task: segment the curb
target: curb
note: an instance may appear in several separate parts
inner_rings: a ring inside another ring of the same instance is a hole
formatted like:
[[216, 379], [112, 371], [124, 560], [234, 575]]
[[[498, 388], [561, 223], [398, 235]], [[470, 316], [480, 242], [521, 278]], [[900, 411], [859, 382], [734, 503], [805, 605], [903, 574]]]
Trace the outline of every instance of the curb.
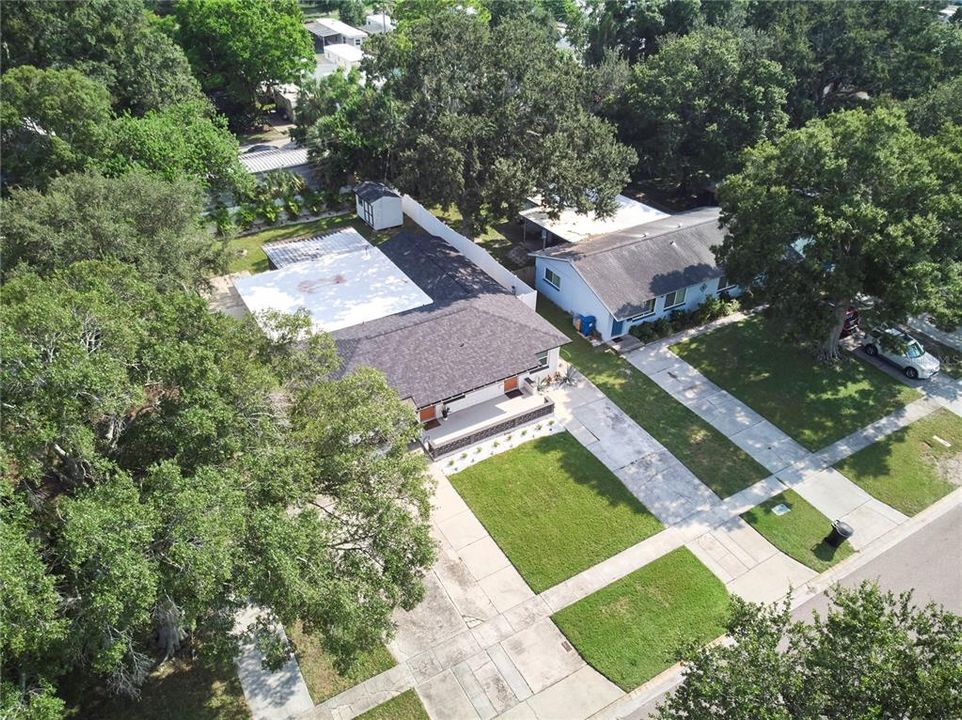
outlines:
[[[869, 563], [944, 515], [962, 505], [962, 487], [960, 487], [873, 542], [865, 548], [805, 584], [797, 594], [793, 594], [790, 609], [795, 610], [843, 579]], [[677, 663], [592, 716], [591, 720], [614, 720], [626, 717], [639, 708], [671, 690], [682, 682], [683, 665]], [[707, 645], [725, 644], [731, 641], [726, 636], [722, 636]]]

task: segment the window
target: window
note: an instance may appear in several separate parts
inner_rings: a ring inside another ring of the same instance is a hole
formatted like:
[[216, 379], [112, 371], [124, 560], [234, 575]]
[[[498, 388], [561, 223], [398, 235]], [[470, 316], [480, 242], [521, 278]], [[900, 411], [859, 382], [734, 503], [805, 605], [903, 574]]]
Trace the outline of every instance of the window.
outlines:
[[369, 225], [373, 227], [374, 223], [374, 218], [373, 203], [364, 201], [361, 202], [362, 215], [362, 219]]
[[561, 277], [550, 269], [545, 267], [544, 276], [545, 281], [556, 289], [560, 290], [561, 281]]
[[538, 354], [537, 358], [538, 362], [538, 370], [544, 369], [548, 367], [548, 358], [549, 352], [545, 351]]
[[627, 322], [630, 323], [636, 322], [645, 318], [653, 314], [655, 310], [656, 299], [652, 298], [653, 299], [646, 300], [642, 307], [642, 311], [637, 315], [628, 319]]
[[686, 296], [687, 288], [683, 288], [666, 295], [664, 307], [667, 309], [681, 305], [685, 302]]
[[718, 281], [717, 291], [720, 292], [735, 286], [733, 282], [732, 284], [726, 276], [721, 276]]

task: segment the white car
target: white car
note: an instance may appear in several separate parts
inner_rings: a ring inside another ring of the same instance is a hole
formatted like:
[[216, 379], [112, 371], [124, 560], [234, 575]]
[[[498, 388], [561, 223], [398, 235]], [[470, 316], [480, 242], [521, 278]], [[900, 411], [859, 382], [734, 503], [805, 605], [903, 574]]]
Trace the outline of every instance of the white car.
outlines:
[[884, 339], [878, 330], [875, 335], [867, 334], [863, 341], [863, 349], [869, 356], [878, 357], [901, 369], [909, 379], [928, 379], [940, 370], [940, 361], [935, 357], [927, 352], [919, 342], [910, 335], [896, 328], [888, 328], [883, 331], [885, 335]]

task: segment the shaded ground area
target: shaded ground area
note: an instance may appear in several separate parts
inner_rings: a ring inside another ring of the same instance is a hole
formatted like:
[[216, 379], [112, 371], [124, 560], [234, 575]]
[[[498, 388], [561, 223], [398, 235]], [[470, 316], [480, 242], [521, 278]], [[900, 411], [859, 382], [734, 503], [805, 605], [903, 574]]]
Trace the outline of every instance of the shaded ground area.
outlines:
[[227, 668], [209, 669], [196, 660], [174, 659], [152, 672], [142, 690], [142, 697], [138, 700], [112, 695], [103, 688], [84, 686], [68, 681], [62, 687], [68, 710], [68, 717], [74, 720], [169, 720], [174, 717], [180, 720], [243, 720], [251, 717], [238, 679], [232, 665]]
[[723, 498], [750, 486], [768, 475], [768, 471], [714, 428], [672, 397], [649, 378], [612, 352], [594, 348], [573, 329], [568, 314], [543, 298], [539, 298], [537, 311], [574, 341], [562, 347], [561, 356], [576, 367], [630, 417], [667, 449], [706, 485]]
[[322, 647], [318, 637], [304, 634], [299, 624], [285, 630], [294, 647], [300, 670], [314, 703], [318, 704], [363, 681], [395, 666], [396, 662], [384, 647], [380, 646], [366, 653], [361, 654], [348, 672], [341, 674], [335, 669], [332, 659]]
[[408, 690], [392, 699], [356, 717], [356, 720], [430, 720], [428, 715], [414, 689]]
[[878, 441], [847, 458], [834, 467], [874, 497], [908, 515], [914, 515], [962, 484], [962, 418], [944, 409], [940, 410]]
[[267, 258], [261, 249], [263, 243], [295, 238], [305, 238], [352, 226], [363, 236], [375, 245], [396, 233], [400, 228], [376, 232], [353, 213], [343, 214], [305, 222], [287, 224], [269, 228], [250, 234], [232, 238], [229, 243], [232, 258], [229, 263], [229, 272], [249, 271], [253, 273], [263, 272], [269, 269]]
[[957, 350], [941, 343], [930, 337], [921, 333], [915, 332], [910, 330], [915, 338], [922, 344], [926, 351], [938, 358], [941, 364], [940, 371], [942, 373], [956, 379], [962, 379], [962, 351]]
[[[818, 572], [822, 572], [853, 553], [851, 546], [847, 542], [837, 549], [824, 542], [831, 529], [831, 521], [794, 491], [786, 490], [741, 515], [744, 520], [782, 552]], [[788, 512], [779, 515], [773, 510], [780, 506], [788, 507]]]
[[[485, 249], [502, 264], [511, 269], [515, 269], [531, 263], [531, 259], [521, 254], [509, 254], [512, 248], [523, 245], [523, 226], [512, 219], [505, 219], [486, 227], [471, 238]], [[462, 215], [455, 206], [444, 209], [436, 207], [430, 209], [435, 216], [458, 233], [462, 232]]]
[[811, 451], [816, 451], [889, 414], [919, 397], [919, 393], [847, 353], [835, 364], [817, 363], [810, 355], [787, 343], [760, 317], [754, 317], [739, 323], [731, 324], [672, 346], [673, 351], [704, 374], [710, 380], [728, 391]]
[[449, 478], [478, 518], [534, 591], [541, 592], [660, 531], [663, 526], [595, 456], [568, 433], [564, 432], [537, 439], [483, 461]]
[[723, 634], [728, 610], [728, 595], [723, 584], [685, 548], [679, 548], [554, 615], [553, 619], [586, 661], [624, 690], [630, 691], [674, 663], [674, 653], [684, 644], [690, 642], [704, 644]]

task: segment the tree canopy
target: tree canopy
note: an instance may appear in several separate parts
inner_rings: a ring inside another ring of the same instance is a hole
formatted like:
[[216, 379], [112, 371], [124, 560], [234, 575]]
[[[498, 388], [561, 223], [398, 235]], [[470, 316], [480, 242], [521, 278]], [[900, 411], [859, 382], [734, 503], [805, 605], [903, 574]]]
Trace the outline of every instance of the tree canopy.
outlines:
[[[325, 336], [304, 337], [305, 317], [274, 318], [271, 334], [213, 312], [197, 294], [161, 292], [139, 279], [135, 269], [114, 263], [82, 262], [47, 274], [18, 273], [0, 288], [0, 380], [4, 389], [0, 572], [4, 585], [0, 632], [4, 702], [9, 706], [58, 706], [50, 687], [63, 672], [104, 679], [115, 691], [134, 694], [151, 666], [186, 643], [203, 658], [230, 661], [243, 637], [257, 638], [265, 649], [278, 649], [269, 622], [300, 622], [346, 664], [354, 652], [384, 640], [395, 606], [412, 607], [422, 596], [421, 576], [433, 556], [427, 525], [428, 493], [422, 459], [406, 449], [417, 432], [416, 420], [379, 373], [366, 369], [338, 378], [332, 342]], [[259, 620], [233, 635], [235, 612], [249, 604], [261, 609]]]
[[658, 711], [658, 720], [820, 720], [824, 718], [846, 718], [850, 720], [900, 720], [904, 718], [952, 718], [962, 716], [962, 618], [934, 604], [916, 607], [909, 592], [897, 596], [866, 582], [856, 590], [837, 587], [831, 592], [832, 605], [824, 618], [815, 614], [810, 622], [793, 621], [787, 605], [768, 607], [749, 604], [736, 597], [727, 633], [734, 643], [685, 650], [685, 680]]
[[962, 199], [959, 194], [962, 171], [961, 128], [950, 125], [943, 135], [925, 140], [914, 133], [900, 110], [881, 109], [870, 112], [858, 110], [835, 113], [789, 132], [774, 142], [762, 142], [747, 154], [745, 169], [725, 179], [719, 190], [723, 221], [729, 233], [715, 254], [727, 277], [744, 286], [760, 283], [765, 287], [771, 314], [830, 359], [835, 357], [845, 310], [863, 295], [873, 299], [870, 315], [873, 322], [900, 322], [912, 314], [930, 310], [948, 322], [962, 322]]
[[109, 94], [102, 84], [73, 69], [43, 70], [30, 66], [19, 66], [2, 74], [0, 100], [0, 135], [3, 148], [4, 184], [43, 187], [57, 174], [83, 170], [94, 165], [102, 153], [104, 143], [109, 132], [112, 115]]
[[22, 264], [44, 274], [82, 260], [117, 260], [134, 266], [140, 277], [162, 289], [183, 289], [204, 287], [207, 278], [225, 270], [224, 248], [213, 240], [201, 221], [203, 195], [198, 185], [183, 178], [167, 181], [140, 170], [115, 178], [107, 178], [95, 173], [68, 174], [54, 179], [45, 194], [33, 189], [14, 189], [8, 198], [2, 201], [0, 251], [8, 274]]
[[616, 141], [612, 126], [590, 113], [588, 73], [571, 57], [557, 50], [545, 28], [525, 18], [491, 29], [484, 19], [460, 11], [415, 21], [402, 32], [372, 37], [366, 47], [372, 58], [364, 66], [369, 82], [363, 95], [315, 125], [309, 149], [318, 164], [392, 182], [427, 204], [455, 205], [463, 217], [463, 229], [470, 233], [487, 219], [517, 210], [526, 197], [540, 193], [549, 209], [573, 206], [582, 211], [611, 211], [614, 196], [624, 187], [634, 153]]
[[247, 0], [241, 3], [234, 0], [180, 0], [175, 7], [178, 24], [177, 35], [203, 88], [234, 125], [244, 127], [258, 115], [256, 100], [259, 89], [266, 85], [288, 83], [299, 80], [302, 74], [313, 71], [315, 63], [313, 42], [303, 23], [303, 16], [296, 0]]
[[109, 92], [115, 109], [138, 115], [170, 105], [201, 98], [200, 88], [180, 47], [168, 37], [145, 9], [142, 0], [74, 0], [70, 2], [36, 2], [32, 0], [11, 0], [5, 2], [0, 24], [3, 40], [0, 56], [6, 69], [21, 65], [30, 65], [40, 68], [57, 68], [72, 67], [102, 82]]
[[107, 91], [102, 84], [74, 69], [40, 69], [30, 66], [19, 66], [3, 74], [0, 118], [4, 155], [4, 185], [43, 188], [57, 175], [96, 168], [109, 175], [118, 175], [135, 168], [147, 169], [169, 179], [188, 176], [210, 190], [236, 192], [250, 187], [251, 179], [239, 163], [236, 140], [203, 98], [149, 111], [139, 117], [126, 113], [116, 118], [112, 112]]
[[741, 151], [761, 140], [777, 138], [787, 127], [788, 117], [784, 109], [791, 78], [778, 64], [765, 58], [760, 50], [761, 38], [744, 32], [738, 34], [719, 28], [707, 27], [684, 36], [667, 39], [658, 53], [635, 65], [633, 75], [626, 90], [622, 134], [637, 150], [644, 173], [685, 190], [697, 190], [737, 169]]

